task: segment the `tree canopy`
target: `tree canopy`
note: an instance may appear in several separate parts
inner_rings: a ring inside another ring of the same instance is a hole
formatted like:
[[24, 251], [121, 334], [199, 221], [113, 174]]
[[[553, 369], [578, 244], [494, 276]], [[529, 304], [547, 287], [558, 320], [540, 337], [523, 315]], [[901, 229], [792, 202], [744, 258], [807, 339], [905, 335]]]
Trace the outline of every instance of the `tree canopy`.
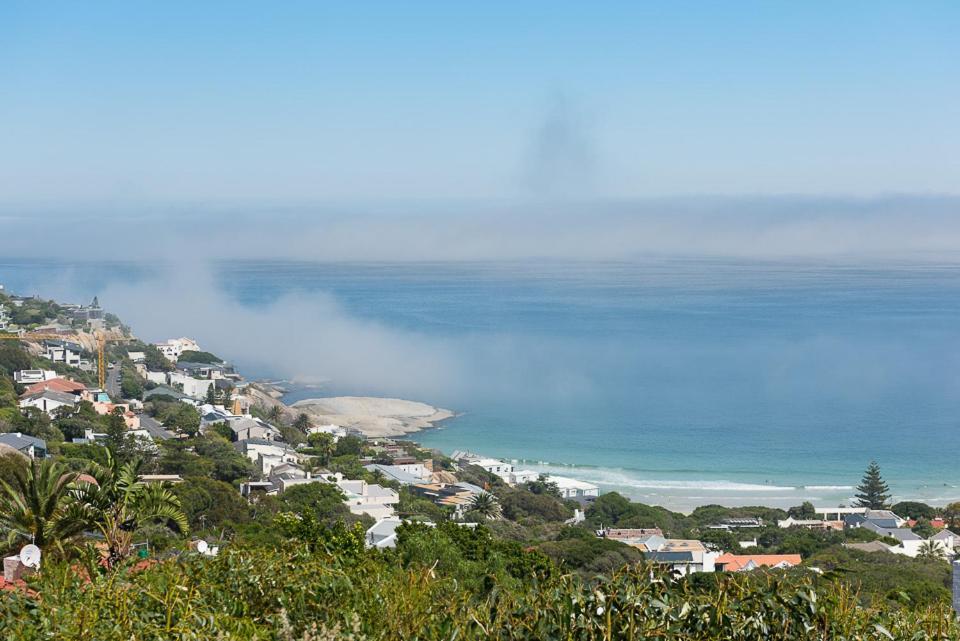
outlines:
[[860, 484], [857, 488], [856, 500], [859, 507], [865, 507], [871, 509], [883, 509], [888, 507], [891, 496], [889, 487], [882, 477], [880, 471], [879, 464], [875, 461], [871, 461]]

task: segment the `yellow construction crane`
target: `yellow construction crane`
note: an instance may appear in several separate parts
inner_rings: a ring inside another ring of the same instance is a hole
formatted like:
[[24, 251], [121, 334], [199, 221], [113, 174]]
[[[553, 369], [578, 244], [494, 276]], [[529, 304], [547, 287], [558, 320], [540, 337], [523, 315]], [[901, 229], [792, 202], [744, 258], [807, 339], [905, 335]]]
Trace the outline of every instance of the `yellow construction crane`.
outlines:
[[73, 335], [66, 335], [51, 333], [30, 333], [20, 334], [0, 333], [0, 340], [14, 340], [27, 341], [50, 340], [67, 340], [71, 338], [77, 338]]
[[105, 352], [106, 338], [104, 334], [98, 331], [95, 335], [96, 337], [98, 369], [98, 386], [101, 390], [106, 391], [106, 373]]

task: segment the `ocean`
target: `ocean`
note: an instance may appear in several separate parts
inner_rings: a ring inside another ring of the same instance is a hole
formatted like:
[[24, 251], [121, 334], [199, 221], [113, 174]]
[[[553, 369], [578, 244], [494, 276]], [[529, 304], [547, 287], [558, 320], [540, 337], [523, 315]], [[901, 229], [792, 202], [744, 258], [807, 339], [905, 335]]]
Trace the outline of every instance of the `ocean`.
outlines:
[[[246, 309], [269, 309], [279, 300], [333, 300], [348, 320], [376, 327], [388, 350], [418, 349], [433, 352], [433, 359], [386, 377], [369, 345], [357, 346], [371, 366], [366, 379], [361, 362], [346, 381], [326, 359], [316, 358], [315, 372], [298, 371], [287, 400], [323, 395], [378, 394], [411, 398], [456, 411], [459, 416], [412, 438], [447, 452], [459, 449], [515, 460], [518, 466], [570, 475], [647, 502], [685, 510], [703, 504], [790, 506], [805, 500], [832, 505], [848, 502], [865, 466], [875, 458], [898, 499], [917, 499], [940, 505], [960, 498], [960, 467], [951, 461], [960, 448], [960, 263], [852, 260], [773, 262], [722, 259], [672, 258], [622, 262], [402, 263], [398, 264], [255, 261], [216, 262], [211, 270], [217, 294]], [[83, 301], [98, 293], [105, 308], [136, 319], [138, 310], [116, 293], [122, 285], [156, 283], [157, 267], [126, 263], [0, 260], [0, 281], [8, 290]], [[255, 377], [289, 377], [282, 362], [247, 362], [242, 343], [227, 345], [222, 331], [198, 316], [196, 336]], [[322, 343], [331, 339], [320, 318], [317, 325], [296, 321], [271, 334], [272, 339]], [[163, 306], [191, 305], [166, 296]], [[323, 384], [302, 384], [304, 373]], [[436, 376], [422, 376], [435, 362]]]

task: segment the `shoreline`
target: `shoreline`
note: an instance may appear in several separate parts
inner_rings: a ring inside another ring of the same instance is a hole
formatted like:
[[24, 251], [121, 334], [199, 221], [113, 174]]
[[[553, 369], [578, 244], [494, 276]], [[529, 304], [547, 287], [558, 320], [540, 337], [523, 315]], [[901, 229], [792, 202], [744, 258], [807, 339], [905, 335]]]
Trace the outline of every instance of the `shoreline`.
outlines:
[[[523, 468], [570, 477], [597, 485], [603, 493], [615, 491], [635, 502], [664, 507], [677, 512], [688, 513], [701, 506], [720, 505], [727, 507], [759, 506], [784, 509], [809, 501], [822, 506], [844, 505], [851, 503], [858, 478], [845, 482], [817, 482], [795, 483], [784, 481], [759, 482], [753, 479], [724, 478], [706, 471], [698, 477], [676, 477], [668, 473], [625, 469], [620, 467], [548, 461], [543, 458], [508, 455], [501, 456], [490, 455]], [[423, 443], [417, 436], [425, 436], [443, 427], [443, 423], [464, 415], [420, 402], [377, 397], [339, 396], [301, 399], [288, 405], [283, 400], [291, 391], [282, 381], [266, 384], [261, 381], [257, 384], [265, 388], [289, 411], [293, 412], [332, 401], [370, 402], [418, 407], [419, 411], [408, 414], [396, 410], [369, 414], [344, 414], [326, 410], [307, 412], [313, 417], [346, 427], [357, 429], [369, 437], [405, 438], [449, 455], [456, 449], [471, 449], [468, 445]], [[960, 492], [954, 484], [925, 484], [898, 490], [894, 482], [895, 500], [915, 500], [939, 507], [960, 499]], [[944, 490], [957, 492], [955, 496], [943, 496]]]

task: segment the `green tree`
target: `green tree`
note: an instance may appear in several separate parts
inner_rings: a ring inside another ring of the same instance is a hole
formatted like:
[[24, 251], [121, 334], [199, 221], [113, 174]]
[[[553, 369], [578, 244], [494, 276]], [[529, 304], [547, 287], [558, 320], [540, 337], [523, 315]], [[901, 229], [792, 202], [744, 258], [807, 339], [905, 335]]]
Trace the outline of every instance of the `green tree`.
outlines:
[[143, 482], [138, 479], [140, 460], [122, 462], [110, 455], [106, 465], [91, 464], [86, 472], [97, 481], [93, 483], [80, 481], [76, 483], [76, 500], [81, 507], [86, 523], [97, 530], [103, 538], [108, 550], [108, 565], [112, 566], [130, 555], [134, 535], [140, 528], [152, 523], [164, 524], [181, 533], [189, 532], [188, 520], [181, 507], [179, 498], [170, 490], [161, 484]]
[[788, 511], [788, 516], [798, 520], [806, 520], [815, 519], [817, 516], [814, 505], [810, 501], [805, 501], [799, 506], [790, 507]]
[[216, 365], [222, 364], [224, 361], [217, 356], [209, 352], [201, 351], [185, 350], [180, 354], [179, 359], [181, 362], [188, 363], [215, 364]]
[[537, 521], [550, 522], [563, 521], [570, 518], [573, 514], [572, 510], [561, 500], [551, 493], [533, 493], [523, 488], [499, 488], [496, 493], [502, 508], [502, 513], [504, 517], [512, 521], [520, 521], [527, 523], [532, 519]]
[[85, 519], [76, 511], [70, 492], [78, 474], [69, 471], [61, 464], [50, 459], [35, 460], [13, 472], [13, 482], [0, 481], [0, 526], [8, 547], [32, 542], [45, 550], [53, 548], [63, 552], [67, 544], [79, 536], [84, 531]]
[[140, 378], [133, 370], [128, 367], [123, 367], [121, 371], [121, 394], [124, 399], [143, 399], [144, 388]]
[[101, 423], [85, 419], [72, 417], [55, 420], [55, 425], [60, 430], [63, 435], [65, 440], [71, 440], [75, 438], [83, 438], [87, 429], [96, 432], [100, 431], [103, 427]]
[[32, 364], [30, 356], [21, 346], [18, 341], [12, 340], [4, 340], [0, 342], [0, 368], [4, 369], [10, 375], [17, 371], [31, 368]]
[[319, 481], [314, 483], [310, 483], [293, 486], [281, 495], [280, 502], [285, 509], [300, 515], [312, 514], [321, 521], [330, 524], [343, 519], [350, 514], [349, 508], [344, 504], [345, 496], [339, 487], [331, 483]]
[[918, 519], [915, 525], [911, 529], [911, 531], [925, 539], [926, 539], [936, 534], [936, 531], [927, 519]]
[[468, 505], [468, 511], [485, 519], [498, 519], [501, 515], [501, 507], [499, 502], [495, 496], [488, 492], [480, 492], [472, 497]]
[[198, 432], [201, 418], [197, 409], [189, 404], [179, 402], [166, 409], [163, 422], [164, 426], [190, 437], [195, 436]]
[[209, 432], [217, 434], [227, 440], [232, 440], [234, 436], [234, 433], [232, 429], [226, 421], [221, 421], [211, 425], [207, 428]]
[[270, 422], [275, 424], [281, 422], [284, 416], [284, 412], [281, 405], [277, 404], [274, 404], [267, 410], [266, 415], [266, 419]]
[[855, 495], [858, 507], [865, 507], [871, 509], [884, 509], [888, 504], [891, 496], [888, 485], [883, 481], [878, 463], [872, 460], [865, 472], [861, 483], [857, 488], [858, 493]]
[[894, 513], [903, 518], [922, 519], [934, 519], [937, 515], [937, 509], [925, 503], [914, 501], [902, 501], [895, 504], [890, 508]]
[[300, 412], [297, 416], [294, 421], [292, 426], [305, 434], [312, 425], [310, 417], [305, 413]]
[[953, 502], [943, 508], [943, 517], [951, 529], [956, 530], [960, 529], [960, 502]]
[[310, 434], [307, 439], [310, 447], [317, 451], [317, 455], [320, 460], [320, 465], [328, 465], [336, 448], [335, 440], [332, 434], [322, 432], [318, 433]]
[[217, 480], [232, 483], [250, 478], [254, 474], [253, 464], [251, 460], [236, 450], [231, 443], [217, 435], [209, 434], [206, 436], [192, 440], [196, 454], [209, 460], [213, 466], [212, 477]]
[[561, 494], [558, 485], [554, 482], [550, 481], [548, 476], [544, 474], [540, 474], [536, 480], [525, 483], [523, 487], [530, 492], [534, 494], [546, 494], [557, 498], [561, 498]]
[[197, 477], [190, 477], [170, 489], [179, 497], [183, 511], [187, 516], [192, 529], [214, 528], [250, 522], [250, 504], [229, 484], [209, 478]]
[[363, 449], [363, 440], [359, 437], [351, 435], [339, 439], [336, 444], [334, 456], [338, 457], [347, 455], [360, 456]]
[[18, 473], [25, 470], [30, 464], [30, 460], [24, 455], [18, 452], [8, 451], [6, 452], [0, 452], [0, 480], [12, 485], [16, 483]]
[[52, 423], [48, 414], [36, 407], [28, 407], [20, 412], [15, 412], [10, 421], [10, 427], [8, 431], [20, 432], [32, 436], [46, 440], [63, 440], [63, 435]]
[[299, 514], [284, 512], [274, 517], [274, 523], [286, 537], [305, 542], [312, 551], [321, 551], [339, 560], [359, 558], [365, 552], [366, 529], [360, 521], [348, 526], [342, 521], [327, 523], [319, 519], [313, 513]]
[[213, 475], [215, 463], [209, 457], [201, 456], [194, 451], [194, 442], [175, 439], [171, 439], [161, 443], [162, 452], [157, 462], [158, 471], [163, 474], [177, 474], [183, 477], [209, 477]]

